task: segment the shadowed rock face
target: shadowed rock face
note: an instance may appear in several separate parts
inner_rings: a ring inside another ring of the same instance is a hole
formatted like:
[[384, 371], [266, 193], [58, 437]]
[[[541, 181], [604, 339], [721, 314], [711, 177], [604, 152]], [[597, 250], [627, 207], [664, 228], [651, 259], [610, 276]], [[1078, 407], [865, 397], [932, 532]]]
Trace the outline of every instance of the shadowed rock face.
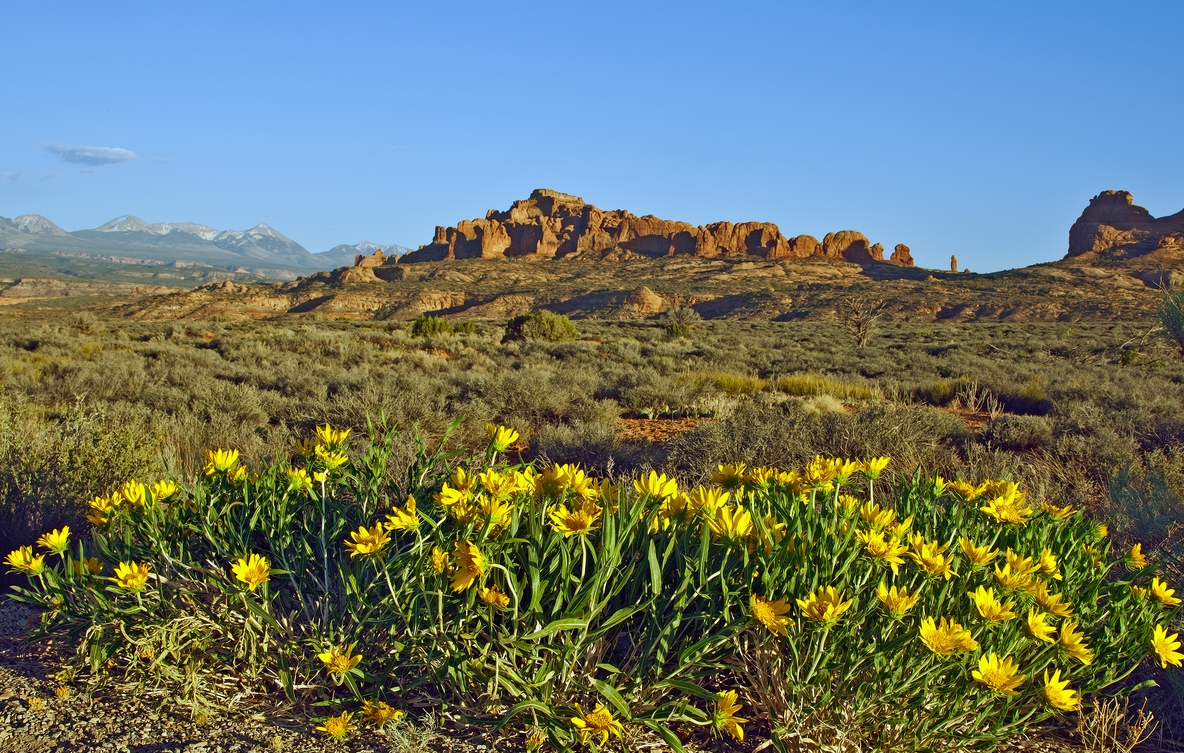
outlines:
[[[871, 243], [861, 232], [845, 231], [828, 234], [822, 242], [809, 235], [786, 238], [775, 224], [756, 222], [720, 222], [696, 227], [688, 223], [664, 220], [651, 216], [638, 217], [625, 210], [603, 211], [577, 197], [546, 189], [536, 189], [527, 200], [515, 201], [508, 211], [489, 210], [485, 218], [463, 221], [454, 227], [437, 227], [433, 242], [402, 257], [401, 263], [452, 259], [525, 257], [542, 259], [628, 253], [650, 258], [686, 255], [707, 258], [750, 256], [772, 259], [826, 256], [856, 261], [883, 261], [883, 246]], [[899, 245], [888, 261], [904, 266], [913, 266], [907, 247]]]
[[1069, 231], [1069, 245], [1066, 257], [1095, 256], [1112, 259], [1123, 259], [1155, 253], [1166, 256], [1184, 253], [1184, 211], [1165, 217], [1155, 218], [1145, 208], [1133, 204], [1133, 196], [1127, 191], [1104, 191], [1093, 198]]

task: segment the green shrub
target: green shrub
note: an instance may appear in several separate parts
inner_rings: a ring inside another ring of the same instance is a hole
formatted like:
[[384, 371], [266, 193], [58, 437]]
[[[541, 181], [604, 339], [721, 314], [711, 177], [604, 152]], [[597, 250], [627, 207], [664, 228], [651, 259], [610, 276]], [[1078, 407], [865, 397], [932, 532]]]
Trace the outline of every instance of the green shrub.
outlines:
[[1163, 290], [1161, 303], [1157, 311], [1157, 317], [1162, 327], [1164, 336], [1176, 346], [1182, 356], [1184, 356], [1184, 289], [1175, 289], [1168, 287]]
[[418, 337], [434, 337], [445, 336], [453, 334], [454, 328], [451, 322], [446, 319], [427, 314], [422, 314], [412, 322], [412, 335]]
[[541, 310], [537, 313], [519, 316], [509, 322], [504, 340], [533, 340], [547, 342], [565, 342], [575, 340], [578, 336], [578, 331], [575, 325], [567, 316], [561, 315], [545, 310]]
[[476, 326], [474, 322], [470, 321], [463, 321], [455, 324], [454, 328], [454, 332], [458, 334], [474, 334], [476, 331]]
[[667, 335], [672, 338], [690, 338], [696, 328], [702, 324], [702, 317], [697, 310], [690, 307], [674, 307], [667, 311], [662, 317]]
[[[326, 426], [292, 455], [299, 460], [243, 468], [236, 453], [217, 450], [191, 484], [128, 484], [92, 505], [97, 522], [92, 541], [42, 539], [43, 561], [30, 549], [10, 554], [8, 564], [31, 575], [17, 598], [44, 608], [43, 632], [70, 636], [78, 650], [75, 670], [99, 675], [116, 665], [131, 679], [186, 690], [190, 697], [221, 704], [238, 692], [282, 692], [313, 714], [353, 713], [379, 702], [401, 705], [413, 691], [499, 728], [539, 728], [561, 750], [586, 741], [572, 717], [597, 718], [656, 733], [678, 748], [677, 730], [697, 727], [738, 736], [741, 723], [720, 694], [739, 691], [740, 716], [766, 727], [779, 749], [846, 744], [876, 750], [956, 749], [1023, 733], [1053, 715], [1046, 676], [1056, 670], [1073, 692], [1092, 697], [1125, 676], [1152, 653], [1152, 629], [1169, 624], [1175, 611], [1131, 588], [1148, 586], [1155, 569], [1111, 558], [1102, 532], [1079, 511], [1032, 508], [1014, 483], [945, 483], [920, 473], [878, 481], [884, 464], [816, 458], [788, 474], [773, 468], [721, 467], [717, 487], [686, 489], [655, 473], [615, 486], [575, 468], [489, 465], [488, 456], [468, 457], [448, 475], [445, 436], [432, 451], [424, 441], [397, 482], [390, 480], [390, 435], [371, 433], [366, 451], [350, 455], [348, 435]], [[1049, 642], [1028, 636], [1032, 619], [1047, 622]], [[948, 619], [960, 627], [948, 643], [937, 640]], [[999, 658], [1015, 663], [1015, 670], [992, 666]], [[76, 569], [68, 560], [95, 557]]]
[[1025, 451], [1044, 447], [1052, 442], [1053, 436], [1052, 422], [1043, 416], [1017, 415], [1002, 415], [990, 420], [987, 425], [986, 434], [988, 441], [1001, 448], [1013, 451]]
[[0, 522], [0, 547], [10, 548], [26, 542], [39, 532], [68, 524], [75, 532], [86, 529], [85, 504], [90, 498], [131, 478], [142, 478], [163, 471], [161, 453], [163, 442], [161, 416], [125, 405], [91, 407], [80, 400], [69, 406], [61, 417], [47, 417], [40, 407], [6, 395], [0, 395]]
[[780, 391], [790, 395], [801, 396], [812, 396], [825, 395], [844, 400], [865, 400], [877, 397], [876, 389], [861, 385], [848, 383], [812, 374], [797, 374], [782, 377], [776, 380], [776, 388]]

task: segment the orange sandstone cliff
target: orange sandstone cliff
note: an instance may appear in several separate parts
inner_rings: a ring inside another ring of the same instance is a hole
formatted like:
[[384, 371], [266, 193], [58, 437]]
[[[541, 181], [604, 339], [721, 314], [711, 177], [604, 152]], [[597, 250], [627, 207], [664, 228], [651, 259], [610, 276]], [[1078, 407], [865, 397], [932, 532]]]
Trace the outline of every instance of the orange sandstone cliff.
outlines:
[[1156, 219], [1145, 208], [1133, 204], [1133, 196], [1127, 191], [1104, 191], [1093, 198], [1069, 231], [1069, 245], [1066, 258], [1091, 257], [1114, 260], [1127, 259], [1140, 256], [1175, 257], [1184, 256], [1184, 211]]
[[903, 266], [914, 266], [909, 247], [899, 243], [886, 261], [881, 243], [873, 244], [860, 232], [845, 230], [829, 234], [821, 241], [807, 234], [786, 238], [774, 223], [750, 222], [719, 222], [697, 227], [685, 222], [664, 220], [649, 215], [640, 217], [624, 210], [603, 211], [578, 197], [547, 189], [536, 189], [528, 199], [515, 201], [508, 211], [489, 210], [485, 218], [462, 221], [455, 227], [437, 227], [433, 242], [403, 256], [399, 263], [471, 258], [570, 258], [611, 255], [615, 252], [648, 257], [665, 257], [683, 254], [707, 258], [750, 256], [771, 259], [829, 256], [856, 262], [885, 261]]

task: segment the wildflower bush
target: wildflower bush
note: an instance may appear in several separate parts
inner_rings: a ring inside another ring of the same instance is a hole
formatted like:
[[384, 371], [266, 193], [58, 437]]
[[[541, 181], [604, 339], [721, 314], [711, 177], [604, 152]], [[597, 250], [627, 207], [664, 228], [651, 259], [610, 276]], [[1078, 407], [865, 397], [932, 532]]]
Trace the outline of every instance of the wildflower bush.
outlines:
[[739, 739], [759, 723], [778, 749], [947, 749], [986, 746], [1051, 716], [1076, 711], [1082, 697], [1112, 688], [1146, 659], [1163, 668], [1184, 661], [1179, 638], [1166, 629], [1181, 601], [1137, 547], [1114, 555], [1105, 528], [1071, 507], [1031, 506], [1016, 483], [885, 475], [889, 459], [815, 459], [799, 470], [721, 464], [708, 483], [688, 490], [656, 471], [621, 484], [590, 477], [577, 466], [512, 464], [504, 456], [518, 432], [491, 423], [486, 452], [467, 458], [419, 442], [417, 456], [402, 475], [391, 473], [391, 434], [373, 428], [365, 451], [350, 452], [350, 432], [323, 425], [284, 461], [248, 469], [233, 450], [208, 451], [201, 475], [191, 481], [130, 482], [90, 502], [91, 537], [81, 541], [64, 527], [8, 554], [7, 565], [29, 577], [16, 598], [45, 608], [42, 628], [76, 640], [79, 670], [98, 673], [114, 669], [183, 689], [196, 701], [248, 691], [280, 693], [314, 711], [317, 728], [338, 739], [395, 721], [408, 698], [431, 697], [473, 720], [523, 734], [527, 747], [602, 747], [641, 730], [661, 735], [675, 750], [694, 729]]

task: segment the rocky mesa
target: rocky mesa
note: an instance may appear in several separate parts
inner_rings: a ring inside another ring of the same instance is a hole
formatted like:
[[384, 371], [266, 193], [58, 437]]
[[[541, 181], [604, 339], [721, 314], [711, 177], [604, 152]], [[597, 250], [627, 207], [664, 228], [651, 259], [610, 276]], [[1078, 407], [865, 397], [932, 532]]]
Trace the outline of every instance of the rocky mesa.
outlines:
[[1132, 194], [1125, 191], [1106, 190], [1094, 197], [1069, 231], [1069, 244], [1066, 259], [1079, 258], [1083, 260], [1094, 258], [1105, 261], [1122, 261], [1149, 256], [1164, 259], [1184, 259], [1184, 210], [1165, 217], [1155, 218], [1143, 207], [1134, 204]]
[[515, 201], [508, 211], [490, 210], [484, 218], [463, 221], [454, 227], [437, 227], [433, 241], [404, 256], [400, 263], [478, 258], [485, 259], [518, 258], [542, 259], [603, 257], [607, 258], [668, 257], [687, 255], [703, 258], [757, 257], [769, 260], [823, 256], [855, 262], [887, 262], [903, 266], [914, 266], [908, 246], [897, 245], [886, 261], [882, 244], [872, 244], [864, 234], [847, 229], [826, 235], [822, 242], [810, 235], [785, 236], [773, 222], [719, 222], [697, 227], [685, 222], [665, 220], [649, 215], [639, 217], [625, 210], [604, 211], [580, 198], [548, 189], [535, 189], [528, 199]]

